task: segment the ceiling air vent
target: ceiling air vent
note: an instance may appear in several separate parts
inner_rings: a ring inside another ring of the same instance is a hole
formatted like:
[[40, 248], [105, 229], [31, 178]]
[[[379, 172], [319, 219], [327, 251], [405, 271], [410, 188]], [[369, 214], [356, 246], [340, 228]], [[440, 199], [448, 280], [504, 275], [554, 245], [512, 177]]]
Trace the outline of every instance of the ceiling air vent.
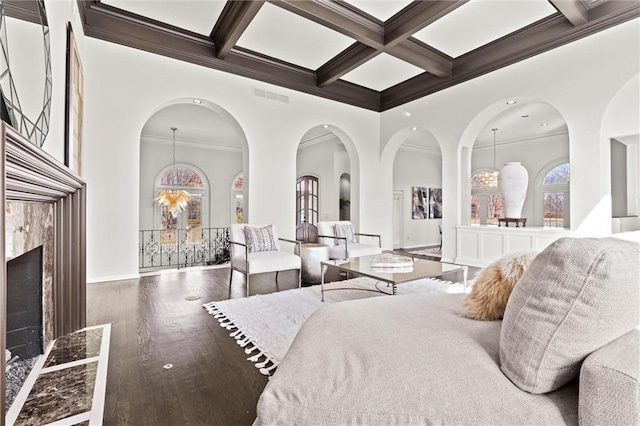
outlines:
[[279, 102], [285, 103], [289, 104], [289, 96], [283, 95], [273, 92], [260, 89], [253, 87], [253, 95], [257, 97], [263, 98], [274, 101]]

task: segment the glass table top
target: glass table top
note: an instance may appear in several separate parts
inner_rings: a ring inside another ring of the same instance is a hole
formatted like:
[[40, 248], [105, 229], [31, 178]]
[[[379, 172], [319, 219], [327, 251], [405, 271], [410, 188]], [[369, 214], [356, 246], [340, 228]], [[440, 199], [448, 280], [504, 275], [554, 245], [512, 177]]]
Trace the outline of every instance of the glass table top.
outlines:
[[401, 267], [399, 268], [379, 268], [371, 267], [372, 262], [376, 256], [372, 255], [349, 259], [322, 261], [321, 264], [330, 266], [344, 271], [356, 273], [387, 282], [395, 284], [414, 280], [424, 278], [436, 277], [451, 272], [463, 270], [465, 267], [463, 266], [422, 259], [414, 259], [412, 268]]

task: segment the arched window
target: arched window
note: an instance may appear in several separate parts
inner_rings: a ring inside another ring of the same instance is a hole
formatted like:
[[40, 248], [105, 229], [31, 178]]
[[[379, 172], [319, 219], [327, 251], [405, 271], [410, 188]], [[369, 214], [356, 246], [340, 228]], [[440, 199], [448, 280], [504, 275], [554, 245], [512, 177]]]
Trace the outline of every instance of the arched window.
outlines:
[[502, 199], [498, 190], [498, 181], [499, 171], [495, 170], [486, 170], [474, 173], [471, 179], [471, 218], [470, 222], [472, 225], [487, 224], [498, 224], [498, 218], [502, 216]]
[[185, 229], [187, 241], [193, 243], [201, 241], [205, 219], [206, 204], [209, 196], [205, 178], [203, 174], [196, 171], [190, 166], [181, 165], [176, 167], [172, 166], [160, 173], [156, 180], [155, 195], [166, 189], [177, 189], [187, 191], [191, 196], [185, 211], [174, 217], [165, 206], [158, 208], [158, 216], [160, 220], [161, 238], [162, 244], [176, 244], [179, 240], [179, 230]]
[[541, 211], [543, 226], [555, 228], [569, 228], [569, 213], [568, 209], [569, 199], [570, 169], [569, 163], [563, 163], [552, 167], [549, 171], [548, 167], [538, 191], [541, 199]]

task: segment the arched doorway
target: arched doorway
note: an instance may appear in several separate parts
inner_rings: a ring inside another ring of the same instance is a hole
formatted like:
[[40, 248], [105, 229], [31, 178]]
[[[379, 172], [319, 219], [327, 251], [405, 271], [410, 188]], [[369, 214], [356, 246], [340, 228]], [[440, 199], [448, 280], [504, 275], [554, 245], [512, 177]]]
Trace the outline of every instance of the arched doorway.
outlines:
[[[248, 179], [245, 170], [248, 160], [248, 145], [243, 130], [235, 119], [224, 108], [205, 100], [179, 99], [167, 103], [152, 114], [142, 128], [140, 142], [139, 269], [144, 270], [187, 266], [223, 262], [228, 242], [228, 225], [237, 221], [235, 192], [229, 190], [241, 174], [243, 184]], [[175, 189], [187, 191], [191, 196], [185, 209], [172, 215], [155, 202], [155, 197], [164, 189]], [[242, 191], [242, 217], [247, 214], [246, 191], [244, 184]], [[172, 128], [177, 129], [172, 136]]]
[[296, 160], [297, 181], [296, 186], [296, 235], [297, 239], [307, 242], [317, 241], [317, 231], [314, 226], [318, 221], [339, 220], [345, 212], [344, 206], [348, 204], [348, 210], [349, 220], [352, 220], [352, 210], [351, 206], [352, 196], [350, 155], [340, 136], [341, 132], [328, 125], [320, 125], [314, 127], [306, 132], [299, 143]]

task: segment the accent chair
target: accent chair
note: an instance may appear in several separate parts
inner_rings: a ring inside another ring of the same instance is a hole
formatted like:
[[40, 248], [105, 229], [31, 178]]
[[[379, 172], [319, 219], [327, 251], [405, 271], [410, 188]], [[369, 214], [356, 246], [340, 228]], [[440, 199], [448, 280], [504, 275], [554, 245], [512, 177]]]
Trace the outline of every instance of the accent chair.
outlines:
[[232, 224], [229, 231], [230, 255], [230, 264], [231, 268], [229, 282], [230, 287], [234, 270], [244, 274], [246, 279], [246, 295], [249, 296], [250, 282], [250, 276], [257, 274], [276, 272], [275, 279], [277, 284], [278, 272], [288, 270], [298, 270], [298, 286], [301, 286], [301, 258], [295, 254], [280, 250], [279, 242], [283, 241], [299, 245], [299, 241], [279, 238], [275, 226], [271, 225]]
[[[330, 259], [345, 259], [378, 254], [382, 253], [381, 244], [381, 238], [379, 234], [356, 233], [351, 221], [321, 221], [317, 223], [318, 233], [318, 243], [329, 245], [330, 251]], [[370, 244], [364, 244], [359, 242], [359, 236], [373, 237], [378, 239], [378, 245]]]

